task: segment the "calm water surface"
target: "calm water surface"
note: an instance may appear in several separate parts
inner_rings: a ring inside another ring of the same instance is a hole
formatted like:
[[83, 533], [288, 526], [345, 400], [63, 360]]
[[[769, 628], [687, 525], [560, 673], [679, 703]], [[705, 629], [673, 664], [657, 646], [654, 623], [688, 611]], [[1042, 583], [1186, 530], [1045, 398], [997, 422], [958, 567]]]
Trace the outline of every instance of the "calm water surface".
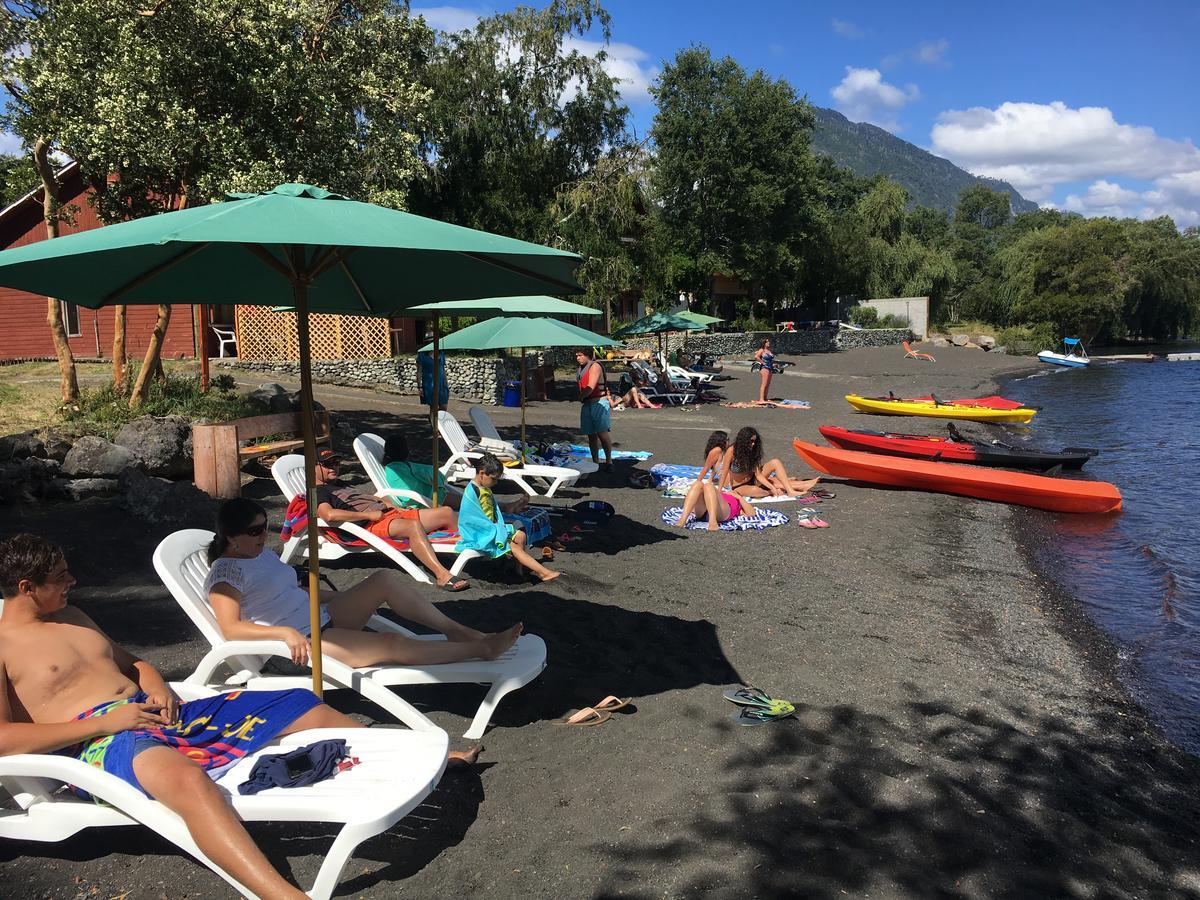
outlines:
[[1193, 753], [1200, 754], [1200, 470], [1200, 362], [1094, 363], [1086, 370], [1054, 369], [1007, 384], [1005, 394], [1043, 408], [1023, 439], [1050, 450], [1068, 446], [1099, 447], [1102, 455], [1086, 464], [1085, 475], [1115, 483], [1124, 495], [1124, 512], [1107, 518], [1031, 513], [1032, 518], [1047, 531], [1047, 540], [1034, 542], [1038, 564], [1083, 603], [1089, 614], [1118, 644], [1122, 680], [1172, 740]]

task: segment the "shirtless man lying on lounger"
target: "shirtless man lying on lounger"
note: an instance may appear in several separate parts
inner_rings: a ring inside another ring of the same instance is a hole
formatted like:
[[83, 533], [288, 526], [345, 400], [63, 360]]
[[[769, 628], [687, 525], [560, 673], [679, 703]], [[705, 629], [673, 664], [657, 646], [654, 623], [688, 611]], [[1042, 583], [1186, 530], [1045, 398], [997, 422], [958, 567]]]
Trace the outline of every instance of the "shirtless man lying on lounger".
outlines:
[[[254, 842], [205, 770], [255, 751], [278, 736], [312, 728], [355, 728], [363, 726], [325, 705], [310, 691], [243, 691], [182, 703], [152, 666], [113, 643], [88, 616], [68, 605], [68, 593], [75, 582], [60, 548], [37, 536], [20, 534], [0, 542], [0, 587], [5, 603], [0, 619], [0, 754], [55, 753], [81, 759], [132, 784], [180, 816], [200, 850], [258, 897], [306, 897], [277, 873]], [[472, 762], [478, 750], [450, 754], [452, 760]], [[200, 719], [219, 728], [198, 728]]]

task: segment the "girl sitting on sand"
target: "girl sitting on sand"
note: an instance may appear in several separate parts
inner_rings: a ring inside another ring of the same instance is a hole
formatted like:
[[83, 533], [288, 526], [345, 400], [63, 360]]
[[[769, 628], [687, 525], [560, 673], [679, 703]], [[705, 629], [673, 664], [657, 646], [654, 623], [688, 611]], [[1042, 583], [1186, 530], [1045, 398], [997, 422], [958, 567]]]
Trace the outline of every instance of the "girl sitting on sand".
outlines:
[[693, 513], [699, 518], [708, 517], [707, 531], [717, 531], [720, 524], [742, 515], [754, 515], [755, 511], [748, 500], [744, 500], [735, 493], [719, 490], [713, 482], [698, 478], [693, 484], [686, 495], [677, 527], [687, 527], [689, 516]]
[[744, 427], [737, 433], [734, 443], [726, 451], [723, 461], [720, 485], [722, 490], [729, 490], [745, 498], [755, 498], [784, 496], [798, 497], [812, 489], [820, 479], [802, 480], [790, 478], [779, 459], [774, 457], [763, 464], [762, 438], [754, 427]]
[[716, 430], [710, 434], [706, 442], [704, 453], [704, 459], [698, 475], [696, 481], [703, 481], [711, 475], [711, 480], [715, 483], [719, 482], [722, 469], [722, 464], [729, 446], [729, 434], [723, 430]]
[[524, 530], [505, 523], [502, 511], [493, 494], [493, 487], [502, 478], [503, 466], [498, 457], [486, 452], [475, 462], [476, 476], [466, 487], [460, 504], [458, 526], [461, 537], [456, 546], [456, 550], [473, 549], [494, 559], [510, 553], [517, 563], [532, 571], [543, 583], [559, 577], [562, 573], [548, 569], [533, 558], [526, 549], [526, 535]]

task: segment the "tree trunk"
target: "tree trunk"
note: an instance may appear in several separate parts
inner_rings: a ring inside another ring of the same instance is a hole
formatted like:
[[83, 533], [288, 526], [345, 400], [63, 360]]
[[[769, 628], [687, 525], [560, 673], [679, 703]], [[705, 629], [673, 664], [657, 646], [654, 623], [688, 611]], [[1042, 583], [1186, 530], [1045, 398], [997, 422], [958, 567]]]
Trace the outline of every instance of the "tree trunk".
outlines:
[[113, 307], [114, 317], [113, 362], [113, 383], [116, 393], [123, 395], [128, 391], [127, 376], [127, 365], [125, 339], [126, 305], [118, 305]]
[[171, 308], [168, 304], [158, 305], [158, 315], [145, 356], [129, 400], [129, 408], [138, 409], [147, 400], [151, 380], [157, 378], [161, 381], [165, 380], [161, 365], [160, 352], [170, 320]]
[[[47, 319], [60, 370], [60, 392], [63, 405], [76, 403], [79, 398], [79, 389], [74, 359], [65, 330], [62, 318], [62, 305], [56, 298], [47, 298]], [[59, 234], [59, 192], [52, 165], [49, 160], [50, 141], [44, 137], [40, 137], [34, 142], [33, 159], [43, 183], [43, 212], [47, 239], [57, 238]]]

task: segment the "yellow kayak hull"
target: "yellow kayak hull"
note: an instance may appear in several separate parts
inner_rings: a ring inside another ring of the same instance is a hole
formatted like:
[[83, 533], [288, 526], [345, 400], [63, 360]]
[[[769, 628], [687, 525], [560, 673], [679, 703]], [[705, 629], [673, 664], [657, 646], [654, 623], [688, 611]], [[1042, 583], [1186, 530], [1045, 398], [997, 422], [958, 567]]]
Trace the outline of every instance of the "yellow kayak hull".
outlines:
[[1001, 409], [935, 403], [931, 401], [873, 399], [851, 394], [844, 397], [855, 409], [861, 412], [876, 414], [916, 416], [998, 423], [1022, 424], [1030, 422], [1037, 410], [1031, 408]]

